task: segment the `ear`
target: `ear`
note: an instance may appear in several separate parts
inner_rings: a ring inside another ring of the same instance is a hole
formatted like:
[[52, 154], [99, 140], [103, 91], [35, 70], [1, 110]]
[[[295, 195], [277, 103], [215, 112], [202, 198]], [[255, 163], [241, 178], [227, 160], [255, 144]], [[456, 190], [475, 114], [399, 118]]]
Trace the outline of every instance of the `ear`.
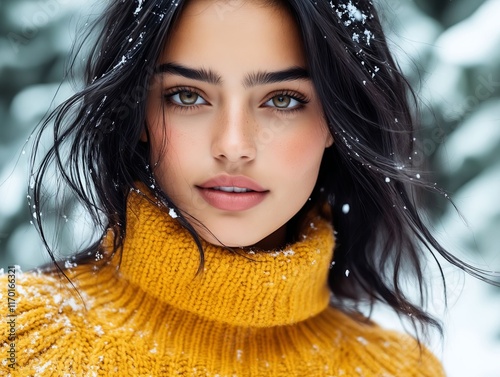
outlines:
[[334, 141], [333, 137], [328, 129], [328, 135], [326, 141], [325, 148], [331, 147], [333, 145]]
[[144, 123], [144, 126], [141, 133], [140, 140], [142, 142], [143, 142], [147, 143], [149, 138], [148, 139], [149, 133], [147, 123]]

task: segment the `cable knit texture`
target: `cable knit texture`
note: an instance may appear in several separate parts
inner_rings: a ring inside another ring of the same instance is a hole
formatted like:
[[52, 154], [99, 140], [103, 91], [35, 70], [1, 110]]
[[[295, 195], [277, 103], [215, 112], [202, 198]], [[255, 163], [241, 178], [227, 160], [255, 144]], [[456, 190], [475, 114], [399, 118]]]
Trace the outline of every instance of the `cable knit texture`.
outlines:
[[[326, 284], [334, 243], [333, 232], [329, 223], [320, 217], [311, 216], [303, 230], [300, 241], [283, 249], [270, 252], [225, 249], [205, 243], [205, 268], [197, 274], [200, 260], [198, 250], [190, 235], [162, 207], [152, 204], [140, 193], [129, 194], [126, 235], [123, 250], [99, 270], [90, 265], [68, 265], [67, 274], [78, 289], [78, 294], [64, 277], [42, 273], [16, 273], [15, 300], [15, 341], [9, 340], [7, 275], [0, 279], [2, 326], [0, 334], [1, 356], [0, 375], [25, 376], [273, 376], [331, 376], [438, 377], [444, 375], [441, 366], [434, 356], [411, 337], [382, 329], [371, 322], [345, 314], [329, 305], [330, 293]], [[15, 369], [10, 361], [14, 343]]]

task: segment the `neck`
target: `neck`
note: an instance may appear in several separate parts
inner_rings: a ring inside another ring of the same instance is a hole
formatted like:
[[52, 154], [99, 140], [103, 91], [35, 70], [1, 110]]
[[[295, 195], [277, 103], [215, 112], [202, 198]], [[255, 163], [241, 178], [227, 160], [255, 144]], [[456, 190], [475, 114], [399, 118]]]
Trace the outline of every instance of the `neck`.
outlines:
[[286, 236], [287, 232], [286, 225], [284, 225], [278, 229], [265, 238], [253, 245], [245, 248], [247, 250], [274, 250], [278, 248], [286, 246]]

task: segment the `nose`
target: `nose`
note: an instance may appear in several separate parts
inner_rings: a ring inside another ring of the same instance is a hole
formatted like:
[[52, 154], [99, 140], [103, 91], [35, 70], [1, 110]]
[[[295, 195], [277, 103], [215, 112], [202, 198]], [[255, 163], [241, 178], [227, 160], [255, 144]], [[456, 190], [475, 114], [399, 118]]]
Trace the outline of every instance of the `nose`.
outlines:
[[212, 144], [212, 153], [214, 158], [223, 162], [236, 163], [242, 163], [251, 161], [255, 159], [257, 150], [256, 139], [255, 137], [257, 126], [251, 114], [243, 109], [239, 108], [222, 114], [214, 128], [214, 134]]

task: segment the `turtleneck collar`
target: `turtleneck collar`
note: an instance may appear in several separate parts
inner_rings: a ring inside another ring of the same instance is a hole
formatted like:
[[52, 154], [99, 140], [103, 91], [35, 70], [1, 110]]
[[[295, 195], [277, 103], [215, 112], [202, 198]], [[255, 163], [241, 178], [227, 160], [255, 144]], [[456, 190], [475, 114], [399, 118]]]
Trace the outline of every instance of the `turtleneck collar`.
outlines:
[[202, 241], [205, 257], [204, 269], [197, 275], [200, 264], [200, 253], [191, 235], [177, 221], [168, 214], [168, 209], [153, 204], [141, 193], [131, 191], [127, 204], [127, 220], [126, 233], [121, 256], [120, 272], [123, 277], [153, 297], [175, 308], [193, 313], [209, 319], [238, 326], [248, 326], [263, 327], [289, 324], [304, 320], [321, 312], [328, 306], [330, 294], [327, 284], [327, 276], [333, 252], [334, 240], [331, 224], [320, 216], [309, 218], [301, 234], [301, 240], [281, 250], [267, 251], [250, 251], [239, 248], [232, 251]]

